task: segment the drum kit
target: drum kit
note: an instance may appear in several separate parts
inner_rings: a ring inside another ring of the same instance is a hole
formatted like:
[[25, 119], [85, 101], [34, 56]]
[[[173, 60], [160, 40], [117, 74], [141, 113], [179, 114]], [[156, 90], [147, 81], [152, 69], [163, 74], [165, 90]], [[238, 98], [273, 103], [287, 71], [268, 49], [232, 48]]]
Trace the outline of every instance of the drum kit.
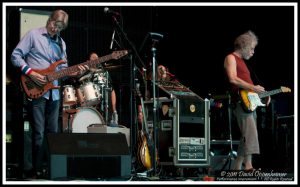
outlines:
[[[64, 85], [63, 88], [63, 132], [76, 133], [87, 133], [87, 127], [92, 124], [104, 124], [107, 120], [102, 117], [101, 113], [107, 113], [108, 110], [105, 110], [105, 107], [108, 107], [108, 96], [107, 91], [111, 89], [109, 82], [109, 75], [107, 70], [99, 69], [95, 71], [81, 77], [78, 81], [79, 85], [75, 86], [71, 85]], [[98, 108], [99, 104], [101, 104], [101, 109]], [[105, 115], [106, 118], [108, 115]]]

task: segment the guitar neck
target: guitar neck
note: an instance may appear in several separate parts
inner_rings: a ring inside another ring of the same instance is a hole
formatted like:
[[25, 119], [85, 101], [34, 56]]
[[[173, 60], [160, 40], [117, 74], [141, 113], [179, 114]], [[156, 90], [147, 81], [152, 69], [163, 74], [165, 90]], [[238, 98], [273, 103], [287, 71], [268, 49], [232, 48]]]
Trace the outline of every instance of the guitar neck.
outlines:
[[96, 67], [97, 64], [100, 64], [104, 62], [112, 59], [112, 55], [110, 54], [99, 58], [96, 60], [90, 60], [83, 63], [78, 64], [61, 70], [61, 71], [54, 72], [47, 75], [49, 82], [71, 75], [71, 74], [80, 70], [78, 66], [81, 65], [87, 65], [89, 67]]
[[258, 94], [260, 98], [262, 98], [277, 94], [283, 91], [280, 89], [274, 89], [276, 90], [269, 91], [262, 93]]
[[145, 131], [147, 135], [149, 134], [148, 129], [147, 121], [147, 117], [144, 115], [146, 115], [144, 106], [144, 102], [142, 96], [140, 96], [141, 105], [142, 109], [143, 117], [143, 121], [142, 125], [143, 131]]

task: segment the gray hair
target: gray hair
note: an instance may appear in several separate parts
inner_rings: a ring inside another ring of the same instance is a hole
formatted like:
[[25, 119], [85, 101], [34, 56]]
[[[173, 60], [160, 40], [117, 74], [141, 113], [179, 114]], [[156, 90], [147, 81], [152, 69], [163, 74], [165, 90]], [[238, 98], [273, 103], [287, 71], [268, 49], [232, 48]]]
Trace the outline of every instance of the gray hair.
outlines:
[[47, 22], [48, 25], [50, 21], [53, 20], [58, 21], [63, 23], [64, 29], [68, 26], [68, 19], [69, 17], [67, 13], [63, 10], [57, 10], [53, 11], [49, 17], [48, 21]]
[[234, 46], [235, 50], [245, 49], [246, 48], [250, 46], [254, 42], [256, 46], [258, 43], [258, 38], [253, 31], [250, 30], [246, 32], [239, 36], [235, 39]]

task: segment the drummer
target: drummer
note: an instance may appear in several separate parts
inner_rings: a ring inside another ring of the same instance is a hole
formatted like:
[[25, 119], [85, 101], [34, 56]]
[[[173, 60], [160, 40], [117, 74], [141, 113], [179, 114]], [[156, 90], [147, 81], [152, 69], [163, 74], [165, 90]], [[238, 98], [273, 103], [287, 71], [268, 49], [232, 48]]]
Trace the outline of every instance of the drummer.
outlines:
[[[110, 124], [108, 125], [113, 126], [118, 126], [118, 115], [116, 107], [116, 94], [114, 89], [113, 86], [111, 91], [110, 98], [110, 102], [109, 102], [111, 106], [109, 107], [109, 111], [108, 111], [111, 117]], [[91, 60], [97, 60], [98, 58], [98, 56], [96, 52], [91, 52], [88, 57], [90, 61]], [[100, 70], [98, 69], [90, 68], [90, 71], [94, 73]]]

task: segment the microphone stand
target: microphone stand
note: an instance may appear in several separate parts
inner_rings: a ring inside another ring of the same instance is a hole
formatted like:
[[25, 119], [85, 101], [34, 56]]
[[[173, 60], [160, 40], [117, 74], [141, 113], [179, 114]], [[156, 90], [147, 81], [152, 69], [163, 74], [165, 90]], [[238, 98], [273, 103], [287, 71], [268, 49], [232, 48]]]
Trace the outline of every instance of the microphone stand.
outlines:
[[114, 41], [115, 41], [114, 36], [115, 38], [115, 29], [113, 32], [111, 41], [110, 46], [110, 50], [112, 50]]
[[156, 173], [156, 166], [157, 164], [156, 159], [157, 152], [156, 154], [157, 149], [156, 149], [158, 141], [158, 109], [158, 99], [156, 95], [157, 93], [156, 88], [157, 72], [157, 68], [156, 53], [156, 49], [155, 45], [160, 41], [158, 40], [163, 38], [163, 35], [156, 33], [148, 33], [152, 40], [152, 46], [151, 50], [152, 54], [152, 76], [153, 96], [153, 138], [154, 142], [153, 142], [151, 158], [152, 159], [153, 171], [152, 173], [155, 175]]
[[[134, 146], [132, 145], [136, 145], [136, 138], [137, 134], [135, 133], [138, 131], [134, 130], [134, 129], [138, 127], [137, 120], [135, 120], [137, 115], [136, 114], [136, 103], [135, 94], [133, 93], [136, 89], [136, 75], [135, 70], [136, 65], [134, 63], [133, 65], [132, 55], [130, 55], [130, 72], [131, 70], [130, 77], [130, 104], [130, 114], [131, 112], [130, 119], [130, 126], [131, 132], [130, 130], [131, 136], [131, 147], [130, 151], [132, 156], [134, 152]], [[135, 57], [137, 57], [139, 62], [142, 67], [146, 69], [146, 67], [140, 57], [134, 45], [131, 41], [127, 36], [127, 35], [119, 23], [115, 16], [112, 16], [113, 20], [115, 23], [120, 32], [129, 44], [134, 53]], [[134, 161], [136, 160], [134, 159], [133, 159]], [[134, 169], [133, 167], [132, 170]]]
[[127, 36], [127, 35], [123, 29], [120, 25], [115, 16], [113, 16], [113, 19], [116, 24], [118, 28], [121, 32], [123, 36], [129, 44], [133, 51], [135, 55], [138, 59], [138, 60], [142, 66], [142, 67], [146, 68], [146, 67], [144, 63], [141, 59], [134, 45], [131, 41]]
[[233, 148], [232, 131], [232, 118], [231, 120], [232, 114], [232, 108], [231, 97], [229, 93], [227, 93], [228, 97], [228, 119], [229, 133], [230, 147], [230, 151], [228, 155], [227, 159], [221, 170], [221, 171], [225, 169], [228, 164], [228, 170], [230, 170], [232, 160], [236, 157], [236, 153], [235, 155]]
[[152, 173], [156, 174], [156, 153], [157, 127], [157, 108], [156, 91], [156, 73], [157, 67], [156, 58], [156, 54], [155, 41], [154, 41], [151, 49], [152, 53], [152, 77], [153, 95], [153, 140], [154, 140], [151, 153], [151, 161], [153, 168]]

